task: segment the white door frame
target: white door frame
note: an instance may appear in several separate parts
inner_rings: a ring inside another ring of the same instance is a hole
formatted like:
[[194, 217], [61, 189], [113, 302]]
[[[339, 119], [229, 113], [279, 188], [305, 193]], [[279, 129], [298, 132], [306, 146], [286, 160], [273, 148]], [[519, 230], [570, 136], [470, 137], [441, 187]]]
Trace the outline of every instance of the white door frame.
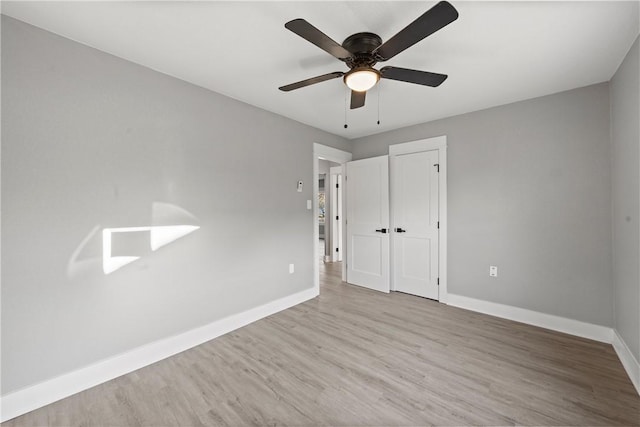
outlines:
[[[436, 137], [403, 143], [389, 146], [389, 154], [390, 158], [396, 155], [407, 154], [426, 151], [438, 150], [439, 154], [439, 219], [440, 223], [439, 236], [439, 301], [446, 304], [448, 300], [447, 275], [447, 167], [447, 137], [444, 135]], [[391, 285], [391, 289], [394, 290], [393, 279]], [[390, 277], [393, 278], [393, 272]]]
[[[352, 160], [352, 153], [341, 150], [320, 144], [314, 142], [313, 147], [313, 197], [312, 202], [313, 210], [313, 234], [314, 238], [313, 247], [313, 253], [314, 289], [319, 295], [319, 256], [318, 245], [319, 237], [318, 204], [319, 184], [317, 179], [319, 168], [319, 160], [322, 159], [343, 165], [347, 162]], [[342, 276], [342, 280], [346, 280], [346, 273], [345, 264], [343, 261]], [[345, 207], [344, 201], [346, 190], [342, 190], [342, 200], [343, 212]], [[342, 227], [345, 231], [345, 217], [343, 214], [342, 223]], [[343, 237], [342, 248], [347, 247]], [[347, 235], [343, 232], [343, 236]]]

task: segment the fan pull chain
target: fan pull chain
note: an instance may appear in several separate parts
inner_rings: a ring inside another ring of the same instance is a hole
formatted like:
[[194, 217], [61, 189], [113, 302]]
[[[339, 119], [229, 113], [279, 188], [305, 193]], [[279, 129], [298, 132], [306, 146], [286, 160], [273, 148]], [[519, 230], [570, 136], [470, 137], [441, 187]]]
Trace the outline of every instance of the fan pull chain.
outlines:
[[378, 84], [377, 93], [378, 97], [377, 114], [377, 125], [380, 125], [380, 96], [381, 86], [382, 85]]
[[344, 128], [346, 129], [348, 128], [347, 119], [347, 90], [345, 86], [345, 90], [344, 109]]

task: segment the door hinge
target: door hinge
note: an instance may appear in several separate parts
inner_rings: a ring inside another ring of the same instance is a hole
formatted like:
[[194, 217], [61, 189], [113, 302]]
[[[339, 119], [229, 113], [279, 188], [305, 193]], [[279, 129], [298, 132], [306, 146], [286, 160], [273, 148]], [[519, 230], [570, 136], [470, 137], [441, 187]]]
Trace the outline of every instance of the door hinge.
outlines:
[[437, 285], [441, 284], [439, 282], [439, 278], [437, 278]]
[[339, 187], [339, 184], [336, 183], [336, 189], [340, 188]]
[[339, 216], [336, 216], [336, 220], [339, 220]]
[[438, 230], [440, 228], [440, 224], [438, 220], [437, 225]]
[[339, 252], [339, 248], [335, 248], [337, 249], [334, 251]]
[[438, 174], [439, 172], [439, 165], [440, 167], [439, 163], [437, 163], [432, 166], [435, 166], [437, 169]]

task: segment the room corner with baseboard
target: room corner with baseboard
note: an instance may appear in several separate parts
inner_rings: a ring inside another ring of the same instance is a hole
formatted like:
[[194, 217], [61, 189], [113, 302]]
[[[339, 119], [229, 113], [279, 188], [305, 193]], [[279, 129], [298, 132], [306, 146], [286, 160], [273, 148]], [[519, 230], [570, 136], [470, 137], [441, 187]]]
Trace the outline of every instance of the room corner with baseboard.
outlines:
[[640, 272], [638, 266], [640, 255], [640, 202], [640, 118], [640, 53], [639, 39], [637, 38], [617, 70], [610, 83], [612, 163], [612, 202], [613, 278], [615, 347], [636, 388], [640, 392]]
[[[311, 196], [313, 142], [348, 150], [347, 140], [248, 105], [69, 40], [2, 15], [2, 350], [2, 419], [12, 417], [156, 361], [246, 324], [245, 318], [256, 320], [312, 297], [312, 218], [306, 202]], [[155, 250], [148, 249], [150, 233], [187, 223], [200, 228]], [[113, 271], [103, 269], [102, 229], [114, 230], [111, 262], [136, 260]], [[302, 192], [295, 190], [299, 179], [306, 183]], [[295, 275], [288, 272], [289, 263], [295, 263]]]
[[[392, 144], [446, 134], [449, 142], [449, 194], [454, 206], [449, 215], [449, 304], [612, 344], [638, 391], [638, 341], [640, 324], [638, 266], [638, 216], [638, 172], [640, 168], [638, 128], [638, 42], [637, 38], [611, 81], [516, 103], [421, 124], [354, 140], [353, 151], [355, 160], [385, 154]], [[502, 272], [496, 279], [486, 274], [491, 263], [519, 266]], [[514, 235], [527, 244], [520, 247], [511, 245]]]

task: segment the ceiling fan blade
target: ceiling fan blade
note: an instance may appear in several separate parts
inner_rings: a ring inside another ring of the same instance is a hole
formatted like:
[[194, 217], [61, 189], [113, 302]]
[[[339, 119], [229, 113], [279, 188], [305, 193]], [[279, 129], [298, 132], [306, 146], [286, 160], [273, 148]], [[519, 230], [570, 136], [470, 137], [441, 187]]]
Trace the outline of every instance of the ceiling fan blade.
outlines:
[[351, 100], [350, 109], [356, 109], [365, 106], [366, 91], [359, 92], [357, 91], [353, 91], [352, 89], [351, 94]]
[[305, 20], [300, 18], [287, 22], [285, 25], [286, 28], [308, 41], [322, 49], [338, 59], [343, 60], [351, 57], [352, 54], [332, 39]]
[[384, 43], [376, 49], [375, 54], [377, 54], [379, 61], [385, 61], [390, 59], [406, 49], [449, 24], [458, 18], [458, 12], [451, 4], [446, 1], [441, 1]]
[[280, 87], [279, 86], [279, 90], [287, 92], [293, 90], [325, 81], [340, 77], [345, 74], [342, 72], [333, 72], [324, 75], [318, 76], [287, 85]]
[[448, 76], [443, 74], [434, 73], [410, 69], [387, 66], [380, 69], [381, 77], [388, 79], [435, 87], [439, 86], [446, 80]]

